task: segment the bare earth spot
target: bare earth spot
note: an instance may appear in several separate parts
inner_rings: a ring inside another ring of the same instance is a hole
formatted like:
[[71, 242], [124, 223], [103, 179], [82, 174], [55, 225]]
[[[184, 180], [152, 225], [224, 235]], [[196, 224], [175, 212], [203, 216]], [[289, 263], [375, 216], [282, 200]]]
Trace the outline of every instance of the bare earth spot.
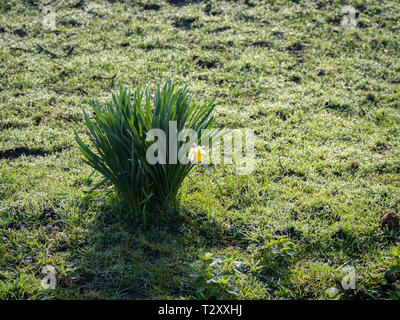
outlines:
[[368, 93], [364, 93], [363, 103], [366, 103], [371, 102], [371, 103], [375, 101], [375, 94], [371, 92], [366, 92]]
[[397, 213], [393, 212], [389, 212], [382, 217], [380, 224], [381, 229], [385, 229], [387, 228], [391, 230], [399, 227], [399, 217]]
[[354, 161], [351, 162], [349, 166], [349, 168], [353, 171], [357, 170], [359, 168], [359, 164], [358, 162], [354, 160]]

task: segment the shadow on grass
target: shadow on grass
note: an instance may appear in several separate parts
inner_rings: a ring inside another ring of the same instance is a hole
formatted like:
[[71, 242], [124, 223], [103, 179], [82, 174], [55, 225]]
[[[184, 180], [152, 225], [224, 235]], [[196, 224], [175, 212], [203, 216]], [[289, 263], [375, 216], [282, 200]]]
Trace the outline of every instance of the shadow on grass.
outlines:
[[[187, 297], [191, 294], [189, 284], [189, 275], [192, 271], [188, 265], [198, 258], [199, 252], [211, 250], [214, 246], [220, 246], [224, 244], [221, 226], [205, 215], [187, 212], [183, 210], [166, 210], [151, 214], [147, 218], [148, 227], [144, 229], [141, 216], [127, 213], [126, 208], [115, 202], [107, 206], [99, 207], [88, 224], [86, 234], [80, 244], [71, 249], [70, 262], [76, 269], [67, 277], [59, 281], [60, 288], [56, 298], [65, 299], [147, 299]], [[87, 215], [89, 203], [85, 201], [79, 205], [81, 215]]]
[[[195, 271], [189, 265], [196, 260], [201, 252], [219, 251], [229, 247], [248, 252], [249, 239], [242, 235], [256, 232], [252, 225], [238, 219], [228, 228], [223, 224], [200, 212], [189, 210], [182, 206], [179, 210], [161, 210], [148, 215], [147, 220], [148, 227], [144, 229], [141, 215], [128, 214], [127, 209], [112, 196], [104, 196], [105, 201], [88, 197], [71, 205], [82, 219], [77, 224], [71, 238], [79, 237], [77, 229], [81, 229], [81, 240], [68, 244], [68, 257], [64, 262], [74, 270], [63, 277], [57, 279], [58, 287], [56, 299], [147, 299], [192, 298], [193, 290], [190, 285], [190, 274]], [[332, 234], [315, 238], [312, 234], [304, 233], [292, 228], [277, 231], [272, 235], [275, 240], [285, 236], [294, 242], [299, 250], [290, 264], [280, 264], [276, 261], [272, 261], [274, 267], [260, 273], [257, 278], [263, 282], [267, 291], [272, 297], [283, 287], [292, 288], [290, 281], [291, 275], [291, 266], [304, 259], [324, 262], [331, 261], [338, 266], [342, 263], [351, 265], [374, 253], [380, 247], [388, 245], [398, 238], [398, 234], [379, 233], [355, 234], [350, 230], [340, 230]]]

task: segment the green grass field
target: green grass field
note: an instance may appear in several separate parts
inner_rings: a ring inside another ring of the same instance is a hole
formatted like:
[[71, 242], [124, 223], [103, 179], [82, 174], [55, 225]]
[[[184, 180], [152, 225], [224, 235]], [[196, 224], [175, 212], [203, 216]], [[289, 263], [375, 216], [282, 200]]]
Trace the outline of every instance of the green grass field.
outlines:
[[[49, 1], [56, 13], [56, 29], [43, 28], [44, 13], [38, 0], [0, 0], [0, 299], [180, 299], [232, 297], [242, 299], [389, 299], [396, 285], [384, 274], [393, 261], [390, 253], [398, 244], [400, 229], [382, 230], [378, 224], [385, 213], [400, 211], [400, 5], [397, 0], [355, 1], [313, 1], [309, 0], [237, 1], [89, 1], [83, 0]], [[220, 128], [249, 128], [255, 130], [257, 167], [251, 175], [236, 176], [234, 166], [222, 165], [211, 167], [222, 189], [202, 170], [193, 171], [180, 190], [180, 210], [152, 214], [145, 230], [138, 217], [129, 214], [113, 190], [99, 189], [92, 193], [87, 192], [101, 176], [95, 175], [88, 179], [91, 169], [81, 161], [73, 131], [86, 136], [81, 107], [88, 107], [91, 100], [106, 101], [122, 84], [131, 89], [171, 78], [182, 86], [188, 85], [196, 101], [205, 102], [216, 96], [216, 118]], [[55, 290], [44, 290], [41, 285], [45, 265], [55, 266], [57, 285]], [[344, 266], [355, 267], [356, 289], [344, 290], [342, 283]], [[346, 14], [342, 11], [346, 4], [356, 9], [356, 27], [345, 30], [341, 24]]]

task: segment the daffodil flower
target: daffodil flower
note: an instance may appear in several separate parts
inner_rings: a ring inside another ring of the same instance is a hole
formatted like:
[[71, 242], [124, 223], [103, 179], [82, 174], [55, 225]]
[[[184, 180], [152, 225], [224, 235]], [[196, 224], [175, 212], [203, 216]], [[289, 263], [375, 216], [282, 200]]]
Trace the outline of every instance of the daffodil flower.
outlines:
[[190, 161], [195, 163], [203, 161], [205, 154], [205, 147], [203, 146], [198, 146], [195, 144], [194, 143], [192, 147], [189, 151], [188, 158]]

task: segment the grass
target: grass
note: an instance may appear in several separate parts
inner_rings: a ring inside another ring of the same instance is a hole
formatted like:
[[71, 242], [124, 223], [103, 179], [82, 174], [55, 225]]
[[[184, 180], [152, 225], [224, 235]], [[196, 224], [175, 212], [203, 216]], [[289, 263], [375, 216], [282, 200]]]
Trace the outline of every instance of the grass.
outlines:
[[[57, 15], [56, 31], [42, 28], [43, 15], [38, 1], [0, 0], [0, 299], [152, 299], [163, 298], [184, 299], [196, 297], [190, 277], [194, 272], [193, 263], [206, 253], [239, 261], [247, 267], [234, 280], [239, 299], [332, 299], [332, 286], [340, 299], [389, 299], [394, 286], [386, 281], [382, 269], [391, 266], [390, 252], [398, 245], [399, 231], [381, 231], [378, 223], [385, 213], [400, 210], [400, 55], [400, 15], [397, 1], [260, 1], [127, 1], [52, 1]], [[147, 229], [142, 228], [137, 217], [129, 215], [112, 190], [101, 189], [91, 195], [86, 192], [100, 177], [87, 178], [92, 170], [81, 162], [77, 145], [74, 141], [74, 131], [86, 137], [81, 108], [88, 107], [91, 100], [104, 101], [122, 84], [132, 89], [167, 78], [188, 85], [197, 101], [208, 101], [216, 95], [215, 113], [219, 127], [254, 129], [257, 135], [256, 147], [257, 167], [250, 176], [237, 176], [233, 166], [214, 166], [213, 170], [222, 190], [201, 170], [193, 171], [182, 186], [180, 211], [150, 217]], [[255, 267], [253, 245], [272, 238], [293, 243], [296, 250], [289, 260], [281, 259], [279, 252], [271, 258], [272, 269]], [[353, 5], [357, 10], [355, 30], [343, 30], [340, 25], [343, 5]], [[42, 290], [42, 271], [44, 265], [53, 265], [58, 273], [56, 290]], [[356, 290], [344, 290], [341, 285], [344, 265], [354, 266], [356, 271]]]

